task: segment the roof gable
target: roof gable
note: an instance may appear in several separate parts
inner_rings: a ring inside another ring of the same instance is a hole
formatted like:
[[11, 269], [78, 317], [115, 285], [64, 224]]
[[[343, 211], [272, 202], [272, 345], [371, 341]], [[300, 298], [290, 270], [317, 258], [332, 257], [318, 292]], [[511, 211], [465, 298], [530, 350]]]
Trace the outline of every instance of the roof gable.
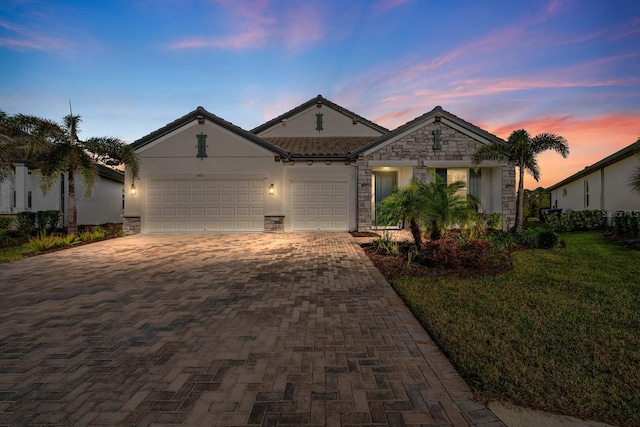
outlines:
[[361, 154], [369, 154], [392, 143], [398, 139], [428, 124], [439, 121], [455, 129], [480, 142], [485, 144], [493, 142], [500, 143], [506, 143], [502, 139], [468, 122], [445, 110], [440, 106], [436, 106], [434, 109], [410, 121], [390, 132], [381, 136], [368, 144], [362, 146], [351, 152], [350, 156], [355, 157]]
[[131, 145], [136, 151], [140, 149], [194, 121], [202, 120], [206, 120], [215, 124], [235, 134], [275, 153], [283, 157], [287, 157], [288, 153], [280, 148], [269, 143], [259, 138], [255, 135], [209, 112], [200, 106], [194, 110], [181, 117], [157, 130], [133, 142]]
[[548, 192], [568, 184], [576, 180], [593, 173], [600, 169], [607, 167], [640, 152], [640, 138], [637, 141], [629, 145], [599, 161], [590, 166], [585, 167], [584, 169], [553, 185], [547, 188]]
[[311, 99], [283, 114], [251, 130], [252, 134], [261, 134], [277, 126], [280, 126], [306, 110], [317, 107], [327, 107], [345, 116], [356, 123], [360, 123], [379, 134], [387, 134], [389, 130], [345, 108], [338, 105], [319, 95]]

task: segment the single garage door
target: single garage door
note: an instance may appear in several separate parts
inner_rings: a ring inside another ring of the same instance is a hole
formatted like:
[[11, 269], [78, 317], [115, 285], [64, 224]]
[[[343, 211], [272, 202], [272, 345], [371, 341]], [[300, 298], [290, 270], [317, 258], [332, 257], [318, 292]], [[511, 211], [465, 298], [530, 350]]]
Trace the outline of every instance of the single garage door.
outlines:
[[144, 231], [151, 232], [194, 231], [264, 231], [264, 184], [262, 180], [156, 180], [147, 182], [146, 194]]
[[313, 231], [317, 230], [328, 231], [348, 231], [348, 181], [310, 181], [308, 182], [292, 182], [292, 209], [291, 228], [295, 231]]

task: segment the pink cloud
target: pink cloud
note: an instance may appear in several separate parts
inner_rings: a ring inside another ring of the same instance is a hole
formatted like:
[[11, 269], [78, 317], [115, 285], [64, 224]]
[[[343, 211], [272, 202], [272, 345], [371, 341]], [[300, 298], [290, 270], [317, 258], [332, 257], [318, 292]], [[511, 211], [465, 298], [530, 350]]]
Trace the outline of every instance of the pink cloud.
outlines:
[[37, 32], [23, 26], [15, 25], [5, 21], [0, 21], [0, 26], [10, 32], [16, 34], [12, 37], [8, 37], [0, 38], [0, 46], [17, 50], [35, 50], [52, 52], [69, 50], [72, 46], [68, 41], [61, 39], [48, 36]]
[[374, 6], [374, 10], [376, 10], [380, 12], [385, 12], [392, 9], [399, 7], [406, 3], [407, 3], [412, 0], [378, 0], [376, 4]]
[[308, 5], [304, 5], [296, 9], [290, 10], [287, 15], [287, 20], [283, 29], [282, 34], [283, 41], [290, 47], [297, 47], [318, 41], [323, 37], [324, 31], [319, 11], [315, 6]]
[[178, 50], [187, 49], [218, 48], [236, 50], [240, 50], [261, 47], [266, 43], [266, 33], [263, 29], [257, 28], [246, 32], [227, 36], [206, 38], [202, 37], [183, 40], [172, 44], [168, 47]]

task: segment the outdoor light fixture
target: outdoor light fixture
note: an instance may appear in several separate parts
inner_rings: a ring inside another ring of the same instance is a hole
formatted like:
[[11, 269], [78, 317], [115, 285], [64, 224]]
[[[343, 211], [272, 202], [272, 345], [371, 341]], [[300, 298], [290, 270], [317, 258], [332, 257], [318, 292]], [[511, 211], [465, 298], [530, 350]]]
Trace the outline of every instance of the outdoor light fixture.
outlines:
[[132, 182], [130, 189], [130, 194], [132, 195], [136, 195], [137, 193], [137, 191], [135, 186]]
[[272, 182], [268, 188], [268, 194], [270, 195], [274, 195], [275, 193], [275, 187], [273, 183]]
[[197, 119], [198, 124], [203, 125], [205, 123], [205, 119], [204, 116], [200, 115], [199, 116], [198, 114]]

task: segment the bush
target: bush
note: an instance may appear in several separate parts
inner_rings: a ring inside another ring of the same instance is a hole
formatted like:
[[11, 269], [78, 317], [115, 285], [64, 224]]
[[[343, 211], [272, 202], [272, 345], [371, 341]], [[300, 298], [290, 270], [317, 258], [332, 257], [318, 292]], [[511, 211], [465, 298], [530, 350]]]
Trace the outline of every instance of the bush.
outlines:
[[546, 212], [543, 214], [545, 222], [550, 226], [553, 231], [558, 232], [570, 232], [576, 230], [590, 230], [601, 229], [605, 227], [607, 222], [607, 215], [605, 211], [599, 210], [586, 210], [584, 211], [575, 211], [564, 213], [552, 213]]
[[60, 220], [61, 214], [58, 210], [50, 210], [46, 211], [37, 211], [37, 226], [39, 231], [44, 231], [53, 232], [58, 228]]
[[33, 251], [42, 252], [54, 249], [71, 246], [80, 242], [77, 236], [71, 234], [63, 237], [52, 234], [48, 235], [45, 230], [38, 233], [37, 237], [33, 237], [29, 238], [29, 246]]
[[0, 215], [0, 235], [5, 235], [9, 233], [10, 227], [11, 225], [14, 221], [14, 217], [10, 215]]
[[462, 267], [469, 267], [477, 269], [483, 269], [494, 265], [494, 245], [489, 241], [476, 238], [472, 238], [464, 239], [459, 236], [457, 237], [453, 236], [444, 238], [437, 240], [431, 240], [426, 242], [420, 257], [418, 258], [421, 263], [432, 266], [436, 266], [449, 268]]
[[532, 227], [524, 230], [516, 234], [515, 237], [516, 242], [528, 248], [549, 249], [556, 247], [559, 242], [559, 238], [553, 231], [543, 227]]
[[489, 229], [501, 230], [502, 228], [502, 214], [500, 213], [492, 212], [487, 215], [486, 223], [486, 227]]
[[636, 239], [640, 238], [640, 214], [636, 211], [630, 211], [626, 212], [622, 211], [618, 211], [615, 213], [614, 224], [614, 230], [617, 236], [628, 239]]
[[36, 214], [33, 212], [20, 212], [16, 214], [16, 220], [18, 227], [18, 232], [24, 236], [28, 236], [32, 234], [35, 230], [36, 218]]
[[399, 255], [399, 246], [398, 242], [394, 240], [390, 233], [389, 234], [386, 230], [381, 238], [375, 239], [372, 243], [378, 253], [395, 256]]

